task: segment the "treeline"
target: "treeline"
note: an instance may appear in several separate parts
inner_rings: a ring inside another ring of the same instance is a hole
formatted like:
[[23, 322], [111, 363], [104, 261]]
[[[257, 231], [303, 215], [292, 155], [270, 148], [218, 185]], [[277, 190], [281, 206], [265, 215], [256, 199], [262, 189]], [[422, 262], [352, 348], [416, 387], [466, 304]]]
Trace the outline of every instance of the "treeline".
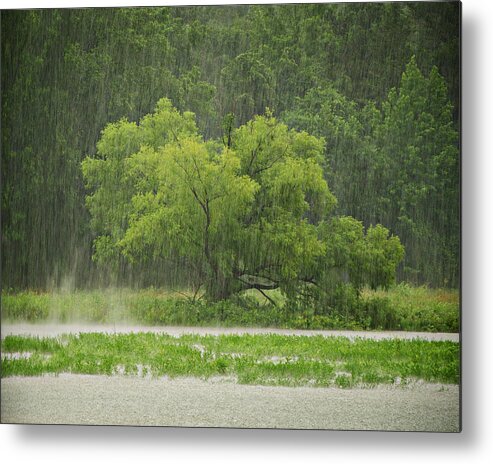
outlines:
[[[368, 225], [381, 223], [400, 237], [407, 253], [398, 278], [438, 286], [457, 286], [459, 277], [459, 3], [411, 3], [329, 4], [266, 6], [88, 9], [3, 11], [1, 19], [2, 37], [2, 287], [43, 288], [62, 285], [67, 275], [77, 287], [95, 284], [108, 276], [100, 275], [91, 259], [93, 239], [81, 171], [81, 160], [96, 153], [96, 143], [105, 124], [125, 117], [134, 122], [152, 111], [160, 97], [168, 97], [180, 111], [194, 111], [201, 134], [226, 141], [231, 130], [269, 109], [291, 127], [325, 137], [325, 175], [338, 201], [338, 213], [351, 215]], [[179, 269], [164, 262], [140, 268], [121, 261], [116, 282], [143, 285], [184, 281]]]

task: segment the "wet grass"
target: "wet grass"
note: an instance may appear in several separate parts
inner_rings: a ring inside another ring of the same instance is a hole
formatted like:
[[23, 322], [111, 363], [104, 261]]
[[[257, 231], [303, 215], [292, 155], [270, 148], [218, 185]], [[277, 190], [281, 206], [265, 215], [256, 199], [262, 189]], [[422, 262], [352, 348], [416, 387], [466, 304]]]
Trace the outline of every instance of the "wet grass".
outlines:
[[[184, 335], [180, 337], [149, 333], [115, 334], [88, 333], [48, 338], [8, 336], [2, 341], [2, 377], [68, 373], [109, 375], [113, 374], [163, 376], [191, 376], [205, 379], [217, 376], [230, 377], [243, 384], [302, 386], [337, 386], [345, 388], [361, 385], [393, 384], [421, 380], [428, 382], [456, 384], [459, 380], [459, 344], [446, 341], [434, 342], [418, 340], [378, 340], [356, 339], [352, 341], [343, 337], [318, 337], [270, 335], [230, 335], [212, 336]], [[30, 357], [12, 356], [20, 353], [29, 353]]]
[[363, 293], [363, 298], [384, 301], [386, 306], [392, 310], [394, 319], [397, 323], [399, 330], [435, 332], [459, 332], [459, 291], [455, 289], [431, 289], [427, 287], [414, 287], [407, 284], [400, 284], [387, 291], [367, 291]]
[[71, 322], [111, 323], [116, 322], [135, 324], [189, 326], [255, 327], [271, 327], [299, 329], [399, 330], [437, 332], [459, 332], [459, 294], [457, 290], [432, 289], [401, 284], [386, 292], [365, 290], [355, 303], [355, 307], [340, 311], [336, 308], [320, 308], [297, 312], [289, 310], [284, 303], [284, 298], [278, 290], [269, 292], [270, 298], [276, 301], [277, 307], [271, 304], [259, 293], [252, 290], [233, 300], [210, 303], [203, 301], [191, 301], [191, 295], [185, 290], [177, 292], [153, 289], [140, 290], [120, 289], [94, 290], [66, 292], [40, 293], [26, 291], [15, 293], [3, 292], [2, 297], [2, 320], [39, 322], [48, 321], [60, 323]]

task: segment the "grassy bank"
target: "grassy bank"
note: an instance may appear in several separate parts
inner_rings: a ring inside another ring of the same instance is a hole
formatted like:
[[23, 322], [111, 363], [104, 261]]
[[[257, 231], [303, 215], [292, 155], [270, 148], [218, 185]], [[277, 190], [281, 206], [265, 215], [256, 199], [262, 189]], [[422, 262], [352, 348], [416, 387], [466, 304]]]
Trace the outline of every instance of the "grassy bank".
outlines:
[[308, 308], [302, 311], [290, 309], [279, 292], [275, 291], [269, 293], [271, 299], [276, 300], [277, 306], [271, 304], [257, 292], [251, 291], [231, 300], [209, 303], [202, 300], [192, 301], [186, 291], [172, 292], [152, 289], [142, 290], [118, 289], [48, 293], [23, 292], [2, 294], [2, 320], [40, 322], [44, 321], [61, 322], [81, 321], [99, 323], [123, 322], [152, 325], [273, 327], [299, 329], [401, 330], [439, 332], [457, 332], [459, 328], [459, 294], [457, 290], [435, 290], [424, 287], [413, 287], [406, 285], [399, 285], [386, 292], [365, 290], [358, 299], [341, 300], [340, 306], [332, 308]]
[[413, 380], [443, 383], [459, 383], [459, 344], [451, 342], [434, 342], [415, 340], [383, 340], [379, 341], [359, 339], [352, 341], [343, 337], [314, 337], [270, 335], [233, 335], [211, 336], [186, 335], [178, 337], [148, 333], [126, 334], [104, 334], [90, 333], [52, 338], [9, 336], [2, 341], [2, 376], [34, 376], [46, 373], [115, 374], [163, 376], [191, 376], [205, 378], [220, 376], [232, 377], [243, 384], [302, 386], [300, 385], [350, 387], [358, 385], [403, 384]]
[[380, 312], [380, 317], [388, 317], [391, 321], [391, 325], [400, 330], [432, 332], [459, 332], [459, 291], [455, 289], [432, 289], [425, 287], [413, 287], [402, 283], [388, 291], [365, 291], [362, 298], [370, 302], [370, 306], [375, 307], [374, 314]]

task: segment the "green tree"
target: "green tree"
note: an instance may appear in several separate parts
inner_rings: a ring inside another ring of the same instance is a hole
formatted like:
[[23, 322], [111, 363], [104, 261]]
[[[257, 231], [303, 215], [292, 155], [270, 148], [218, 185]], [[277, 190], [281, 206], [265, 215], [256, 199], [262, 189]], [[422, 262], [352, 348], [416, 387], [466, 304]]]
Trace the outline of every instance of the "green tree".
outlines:
[[[345, 242], [354, 255], [364, 242], [358, 260], [334, 261], [331, 243], [345, 240], [341, 234], [329, 232], [328, 220], [336, 202], [324, 178], [321, 165], [324, 141], [306, 133], [290, 130], [269, 114], [257, 117], [233, 132], [231, 146], [213, 141], [204, 141], [198, 133], [192, 112], [179, 113], [167, 99], [161, 99], [154, 113], [143, 118], [138, 124], [122, 120], [106, 127], [98, 144], [97, 158], [85, 158], [82, 167], [87, 187], [93, 192], [87, 198], [87, 205], [92, 217], [92, 225], [97, 234], [94, 257], [101, 262], [110, 262], [122, 256], [131, 261], [144, 261], [158, 258], [178, 261], [189, 270], [192, 285], [196, 291], [203, 286], [210, 299], [223, 299], [243, 289], [254, 288], [260, 291], [279, 288], [287, 294], [295, 293], [303, 286], [323, 285], [322, 280], [331, 277], [325, 271], [329, 263], [345, 269], [358, 287], [364, 284], [387, 285], [392, 281], [399, 256], [385, 251], [399, 243], [397, 238], [387, 238], [388, 231], [381, 229], [369, 230], [364, 237], [361, 225], [360, 236]], [[365, 268], [356, 276], [356, 268], [361, 264]]]
[[379, 220], [377, 213], [378, 202], [374, 200], [377, 193], [375, 185], [379, 182], [384, 164], [381, 159], [383, 155], [377, 148], [374, 133], [375, 128], [379, 125], [381, 118], [380, 112], [371, 101], [362, 108], [331, 86], [313, 88], [302, 98], [297, 98], [292, 108], [281, 115], [282, 120], [290, 127], [300, 130], [304, 130], [326, 140], [324, 166], [325, 175], [338, 201], [338, 214], [352, 216], [361, 220], [367, 225], [376, 224]]
[[376, 131], [377, 144], [382, 151], [386, 162], [385, 175], [380, 197], [381, 219], [384, 224], [390, 225], [412, 252], [407, 254], [405, 264], [408, 269], [407, 278], [412, 277], [412, 273], [418, 273], [416, 279], [442, 285], [457, 285], [459, 274], [459, 235], [460, 231], [459, 216], [459, 165], [458, 134], [454, 127], [451, 104], [449, 100], [446, 83], [435, 66], [427, 77], [422, 74], [413, 57], [407, 66], [398, 89], [392, 89], [382, 108], [382, 123]]
[[387, 99], [378, 106], [371, 101], [360, 107], [330, 86], [311, 90], [302, 98], [298, 98], [294, 107], [281, 116], [289, 126], [325, 138], [325, 174], [339, 202], [338, 214], [354, 216], [368, 226], [382, 223], [400, 237], [408, 251], [399, 277], [417, 282], [441, 286], [458, 284], [459, 256], [459, 171], [458, 133], [455, 129], [446, 83], [436, 67], [432, 68], [428, 77], [424, 76], [413, 57], [407, 65], [399, 86], [390, 90]]

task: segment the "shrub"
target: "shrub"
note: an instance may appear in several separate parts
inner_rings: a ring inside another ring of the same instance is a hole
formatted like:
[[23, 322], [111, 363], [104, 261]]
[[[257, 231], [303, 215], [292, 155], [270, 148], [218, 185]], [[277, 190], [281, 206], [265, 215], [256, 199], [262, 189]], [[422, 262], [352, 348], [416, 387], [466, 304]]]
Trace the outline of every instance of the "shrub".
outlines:
[[362, 312], [360, 315], [360, 319], [365, 320], [367, 323], [370, 329], [391, 330], [400, 329], [400, 325], [394, 308], [393, 308], [389, 299], [385, 297], [374, 297], [374, 298], [363, 300], [361, 304]]

